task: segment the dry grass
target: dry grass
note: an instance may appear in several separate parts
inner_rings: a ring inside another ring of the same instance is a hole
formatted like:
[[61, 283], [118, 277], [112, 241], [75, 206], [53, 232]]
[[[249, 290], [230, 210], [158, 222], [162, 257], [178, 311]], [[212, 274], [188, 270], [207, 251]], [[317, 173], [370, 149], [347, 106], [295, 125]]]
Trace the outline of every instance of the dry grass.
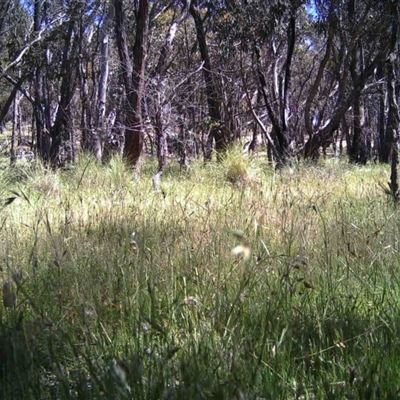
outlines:
[[1, 309], [0, 342], [0, 380], [4, 398], [137, 398], [141, 399], [266, 398], [378, 398], [394, 396], [398, 388], [396, 353], [392, 350], [400, 328], [397, 317], [400, 304], [395, 294], [397, 286], [399, 216], [378, 185], [388, 180], [387, 167], [373, 165], [361, 168], [328, 161], [319, 165], [295, 164], [277, 173], [260, 160], [248, 158], [234, 149], [222, 163], [202, 166], [195, 163], [185, 172], [171, 164], [162, 181], [162, 194], [154, 194], [150, 180], [155, 168], [150, 162], [143, 166], [139, 181], [118, 158], [101, 167], [89, 158], [82, 158], [76, 167], [68, 171], [50, 172], [38, 166], [2, 171], [2, 200], [10, 199], [1, 212], [0, 249], [0, 282], [10, 282], [10, 288], [16, 295], [16, 305]]

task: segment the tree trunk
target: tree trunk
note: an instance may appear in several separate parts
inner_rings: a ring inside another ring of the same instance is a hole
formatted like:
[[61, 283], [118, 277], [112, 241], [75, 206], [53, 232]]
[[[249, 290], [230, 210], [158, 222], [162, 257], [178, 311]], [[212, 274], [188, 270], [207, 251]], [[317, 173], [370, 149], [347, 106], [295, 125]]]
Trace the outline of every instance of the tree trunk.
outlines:
[[[352, 106], [353, 120], [353, 138], [349, 152], [349, 162], [364, 164], [367, 162], [366, 147], [363, 135], [363, 112], [361, 100], [361, 93], [357, 96], [355, 96]], [[353, 87], [356, 86], [358, 74], [364, 69], [363, 50], [363, 46], [361, 40], [358, 40], [352, 50], [352, 57], [350, 65], [350, 75], [353, 82]], [[355, 20], [355, 0], [350, 0], [348, 7], [349, 20]]]
[[100, 49], [100, 76], [98, 86], [98, 92], [96, 108], [95, 125], [93, 130], [92, 143], [92, 147], [97, 160], [101, 161], [103, 153], [103, 142], [106, 135], [106, 120], [105, 116], [106, 112], [106, 107], [107, 93], [109, 69], [109, 30], [114, 17], [114, 5], [112, 0], [109, 1], [108, 11], [104, 19], [101, 29], [100, 38], [101, 42]]
[[[50, 146], [49, 125], [46, 124], [44, 110], [43, 91], [44, 93], [43, 82], [43, 69], [42, 60], [43, 50], [38, 49], [39, 54], [37, 57], [37, 61], [34, 70], [34, 112], [36, 132], [36, 149], [39, 156], [44, 162], [46, 165], [50, 160]], [[34, 32], [38, 34], [41, 28], [41, 22], [44, 16], [42, 14], [42, 0], [34, 0]]]
[[288, 109], [289, 99], [291, 80], [291, 67], [294, 50], [295, 46], [296, 36], [296, 19], [293, 13], [290, 18], [287, 31], [287, 36], [288, 46], [286, 59], [285, 64], [285, 70], [283, 90], [282, 97], [282, 104], [280, 112], [281, 120], [281, 124], [283, 132], [287, 132], [288, 128], [288, 119], [289, 115]]
[[142, 107], [142, 101], [144, 93], [144, 79], [146, 59], [147, 57], [146, 50], [147, 46], [148, 26], [149, 0], [140, 0], [137, 16], [137, 20], [136, 35], [133, 54], [133, 88], [132, 92], [128, 94], [128, 100], [130, 111], [128, 114], [128, 122], [125, 137], [124, 155], [132, 166], [138, 167], [138, 162], [142, 151], [143, 145]]
[[[382, 60], [386, 58], [391, 49], [392, 37], [391, 31], [398, 31], [393, 28], [376, 37], [380, 41], [372, 44], [376, 45], [377, 51], [367, 59], [363, 68], [351, 77], [352, 87], [349, 87], [349, 75], [355, 70], [351, 67], [356, 62], [354, 49], [357, 45], [360, 39], [360, 30], [356, 29], [350, 32], [350, 37], [346, 38], [342, 32], [336, 32], [341, 43], [339, 53], [344, 53], [337, 58], [339, 62], [336, 68], [340, 73], [337, 79], [337, 91], [335, 104], [331, 111], [331, 118], [314, 134], [309, 138], [304, 147], [304, 156], [307, 158], [316, 158], [320, 147], [334, 140], [334, 135], [339, 126], [341, 121], [349, 109], [360, 96], [368, 79], [372, 76], [376, 68]], [[368, 14], [366, 11], [355, 27], [360, 28], [364, 23], [368, 24]], [[388, 9], [394, 14], [396, 6], [395, 2], [391, 2]], [[329, 14], [329, 22], [337, 11], [335, 7]], [[394, 15], [391, 19], [393, 25], [398, 23]], [[334, 26], [337, 20], [333, 19], [332, 24]], [[309, 116], [306, 120], [306, 124], [310, 122]], [[372, 6], [372, 2], [368, 2], [368, 7]]]
[[306, 100], [304, 115], [305, 119], [305, 128], [310, 139], [314, 134], [312, 125], [311, 110], [312, 104], [318, 92], [325, 70], [327, 64], [331, 56], [332, 45], [333, 41], [333, 30], [330, 25], [328, 28], [328, 36], [327, 40], [325, 53], [323, 58], [320, 63], [316, 77], [313, 83]]
[[395, 83], [394, 60], [395, 56], [393, 53], [386, 63], [387, 86], [388, 108], [388, 112], [385, 136], [386, 146], [391, 146], [391, 175], [390, 186], [393, 196], [399, 199], [399, 187], [397, 171], [399, 152], [398, 144], [399, 136], [398, 130], [399, 128], [399, 111], [395, 91]]
[[[67, 33], [65, 37], [60, 74], [61, 76], [60, 98], [56, 115], [55, 120], [50, 132], [51, 139], [50, 156], [50, 162], [53, 167], [61, 166], [63, 163], [59, 156], [62, 142], [70, 139], [73, 134], [72, 130], [71, 103], [75, 90], [77, 74], [77, 60], [73, 57], [78, 48], [78, 42], [80, 39], [75, 29], [77, 16], [81, 5], [77, 3], [71, 6], [75, 8], [72, 10]], [[74, 140], [71, 140], [72, 148]], [[71, 150], [73, 156], [73, 147]]]
[[11, 165], [15, 165], [17, 159], [16, 154], [17, 137], [21, 135], [21, 128], [20, 121], [21, 123], [20, 106], [19, 107], [20, 99], [20, 94], [17, 90], [17, 92], [14, 99], [13, 110], [13, 123], [12, 127], [11, 146], [11, 151], [10, 149], [11, 157]]
[[18, 81], [15, 82], [13, 88], [3, 106], [1, 107], [0, 112], [0, 126], [2, 125], [4, 120], [8, 114], [9, 110], [11, 106], [15, 101], [15, 99], [19, 96], [18, 92], [20, 91], [23, 84], [27, 79], [28, 78], [26, 75], [22, 77], [19, 77]]
[[[390, 151], [386, 148], [385, 141], [385, 102], [386, 94], [384, 89], [381, 85], [379, 88], [378, 101], [377, 127], [378, 141], [377, 139], [378, 151], [378, 159], [380, 163], [389, 163], [389, 155]], [[380, 63], [377, 68], [376, 79], [379, 80], [384, 80], [384, 63]]]
[[352, 108], [353, 114], [353, 135], [350, 149], [349, 150], [349, 158], [350, 162], [355, 163], [365, 164], [367, 162], [366, 147], [363, 138], [363, 131], [362, 127], [363, 113], [360, 96], [354, 99]]
[[261, 91], [268, 114], [270, 120], [272, 125], [273, 135], [274, 140], [273, 141], [274, 145], [273, 148], [278, 166], [283, 166], [287, 157], [288, 153], [287, 154], [288, 146], [288, 141], [285, 132], [283, 131], [278, 119], [275, 114], [268, 99], [266, 91], [266, 81], [264, 76], [259, 66], [258, 71]]
[[149, 0], [139, 0], [139, 7], [136, 14], [136, 34], [133, 55], [133, 64], [130, 59], [127, 41], [123, 19], [123, 0], [114, 0], [116, 22], [115, 24], [118, 50], [121, 63], [123, 79], [125, 86], [127, 106], [125, 111], [126, 115], [125, 122], [126, 122], [124, 156], [130, 165], [138, 168], [138, 163], [143, 147], [142, 106], [142, 101], [144, 93], [144, 79], [146, 59], [146, 54], [149, 19]]
[[274, 151], [278, 167], [283, 166], [289, 156], [289, 142], [288, 121], [289, 113], [288, 109], [291, 80], [291, 65], [294, 52], [296, 35], [296, 25], [295, 10], [292, 10], [287, 29], [287, 45], [286, 58], [283, 70], [285, 76], [280, 76], [274, 81], [278, 80], [278, 90], [276, 90], [277, 102], [279, 104], [278, 111], [275, 113], [267, 94], [267, 86], [265, 76], [261, 70], [260, 59], [260, 54], [258, 48], [255, 49], [258, 62], [258, 75], [261, 91], [268, 114], [270, 120], [273, 128], [274, 147]]
[[[226, 130], [221, 117], [220, 100], [222, 97], [217, 91], [213, 76], [213, 71], [208, 51], [205, 31], [199, 9], [197, 0], [192, 0], [190, 4], [190, 12], [195, 23], [197, 39], [203, 64], [203, 74], [206, 87], [206, 92], [208, 107], [208, 113], [211, 120], [210, 129], [211, 138], [215, 140], [215, 148], [217, 156], [220, 160], [227, 147], [227, 137]], [[210, 161], [212, 153], [206, 151], [205, 156], [206, 161]]]
[[183, 13], [179, 21], [172, 21], [167, 34], [162, 48], [156, 69], [154, 79], [158, 89], [157, 91], [155, 109], [155, 124], [156, 141], [158, 164], [158, 170], [153, 178], [154, 188], [158, 193], [160, 190], [160, 181], [166, 166], [167, 154], [168, 150], [167, 145], [167, 133], [165, 123], [166, 118], [165, 111], [166, 102], [165, 95], [167, 79], [166, 75], [168, 67], [168, 62], [172, 48], [172, 43], [175, 37], [179, 23], [186, 17], [186, 12]]
[[399, 153], [399, 121], [400, 123], [399, 110], [395, 90], [395, 83], [394, 60], [395, 56], [393, 52], [386, 64], [387, 84], [388, 108], [388, 113], [386, 131], [385, 137], [387, 146], [391, 141], [391, 173], [389, 185], [391, 193], [396, 204], [399, 201], [400, 197], [398, 175]]
[[359, 98], [367, 80], [371, 76], [378, 61], [379, 56], [377, 56], [363, 71], [356, 79], [354, 87], [350, 89], [347, 86], [347, 75], [345, 70], [339, 82], [338, 95], [335, 105], [332, 111], [332, 118], [327, 121], [313, 136], [309, 138], [304, 147], [304, 154], [305, 158], [318, 158], [318, 151], [320, 147], [330, 143], [334, 140], [334, 134], [338, 129], [342, 120], [352, 104], [354, 104], [355, 99]]

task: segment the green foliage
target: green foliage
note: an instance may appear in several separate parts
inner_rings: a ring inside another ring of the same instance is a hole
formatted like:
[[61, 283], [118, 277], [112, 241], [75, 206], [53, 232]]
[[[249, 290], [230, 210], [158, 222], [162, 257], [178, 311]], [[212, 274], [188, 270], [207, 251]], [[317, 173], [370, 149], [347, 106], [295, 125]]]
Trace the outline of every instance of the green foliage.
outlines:
[[[17, 300], [0, 305], [0, 390], [2, 398], [25, 399], [202, 399], [207, 398], [230, 399], [360, 398], [365, 399], [396, 398], [400, 389], [398, 357], [399, 317], [399, 215], [382, 193], [378, 183], [387, 181], [388, 170], [381, 166], [357, 167], [336, 163], [305, 167], [301, 164], [275, 172], [243, 154], [240, 149], [229, 150], [221, 165], [211, 163], [204, 168], [193, 164], [189, 170], [179, 172], [171, 165], [164, 175], [162, 195], [153, 193], [151, 179], [156, 167], [148, 165], [138, 181], [118, 157], [108, 165], [99, 165], [93, 158], [82, 158], [73, 170], [52, 172], [35, 165], [26, 170], [3, 169], [1, 178], [3, 206], [0, 217], [0, 280], [7, 283]], [[5, 199], [15, 196], [14, 201], [5, 204]]]
[[229, 149], [224, 156], [224, 158], [220, 167], [223, 172], [225, 180], [229, 183], [238, 186], [242, 186], [248, 184], [255, 183], [257, 179], [257, 174], [259, 171], [257, 164], [254, 161], [248, 154], [245, 154], [243, 149], [239, 146], [236, 146]]

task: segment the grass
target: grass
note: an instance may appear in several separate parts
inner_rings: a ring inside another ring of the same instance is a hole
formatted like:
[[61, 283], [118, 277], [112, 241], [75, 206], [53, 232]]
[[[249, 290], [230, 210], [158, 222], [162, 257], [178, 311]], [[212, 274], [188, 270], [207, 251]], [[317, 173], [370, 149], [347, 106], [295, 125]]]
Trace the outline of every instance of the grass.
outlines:
[[244, 157], [234, 150], [221, 165], [193, 163], [186, 171], [171, 163], [164, 175], [161, 194], [154, 194], [151, 178], [156, 168], [152, 161], [145, 164], [138, 180], [117, 157], [104, 167], [85, 156], [71, 170], [51, 172], [38, 165], [4, 168], [0, 173], [0, 194], [4, 205], [0, 213], [0, 281], [8, 281], [17, 300], [10, 307], [0, 306], [0, 391], [3, 399], [368, 399], [398, 398], [400, 391], [399, 339], [400, 335], [399, 258], [399, 214], [378, 185], [388, 180], [388, 167], [377, 165], [358, 167], [330, 160], [317, 165], [295, 164], [276, 173], [259, 159]]

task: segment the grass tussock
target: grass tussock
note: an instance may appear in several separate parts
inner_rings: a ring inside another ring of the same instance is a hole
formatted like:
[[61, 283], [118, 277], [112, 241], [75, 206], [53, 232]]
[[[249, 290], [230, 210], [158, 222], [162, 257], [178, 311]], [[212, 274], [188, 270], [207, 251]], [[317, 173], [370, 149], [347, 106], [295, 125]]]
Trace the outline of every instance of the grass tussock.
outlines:
[[0, 277], [4, 299], [0, 307], [0, 390], [2, 398], [25, 399], [306, 399], [332, 398], [367, 399], [397, 398], [400, 390], [398, 355], [400, 330], [399, 265], [399, 216], [378, 185], [388, 180], [387, 167], [371, 165], [363, 168], [331, 162], [314, 165], [295, 164], [276, 173], [263, 162], [233, 149], [220, 164], [195, 165], [183, 172], [171, 165], [164, 175], [161, 195], [153, 192], [151, 180], [156, 166], [146, 165], [139, 180], [117, 157], [105, 166], [85, 156], [71, 170], [52, 172], [38, 166], [3, 169], [0, 175], [2, 208], [0, 214]]

